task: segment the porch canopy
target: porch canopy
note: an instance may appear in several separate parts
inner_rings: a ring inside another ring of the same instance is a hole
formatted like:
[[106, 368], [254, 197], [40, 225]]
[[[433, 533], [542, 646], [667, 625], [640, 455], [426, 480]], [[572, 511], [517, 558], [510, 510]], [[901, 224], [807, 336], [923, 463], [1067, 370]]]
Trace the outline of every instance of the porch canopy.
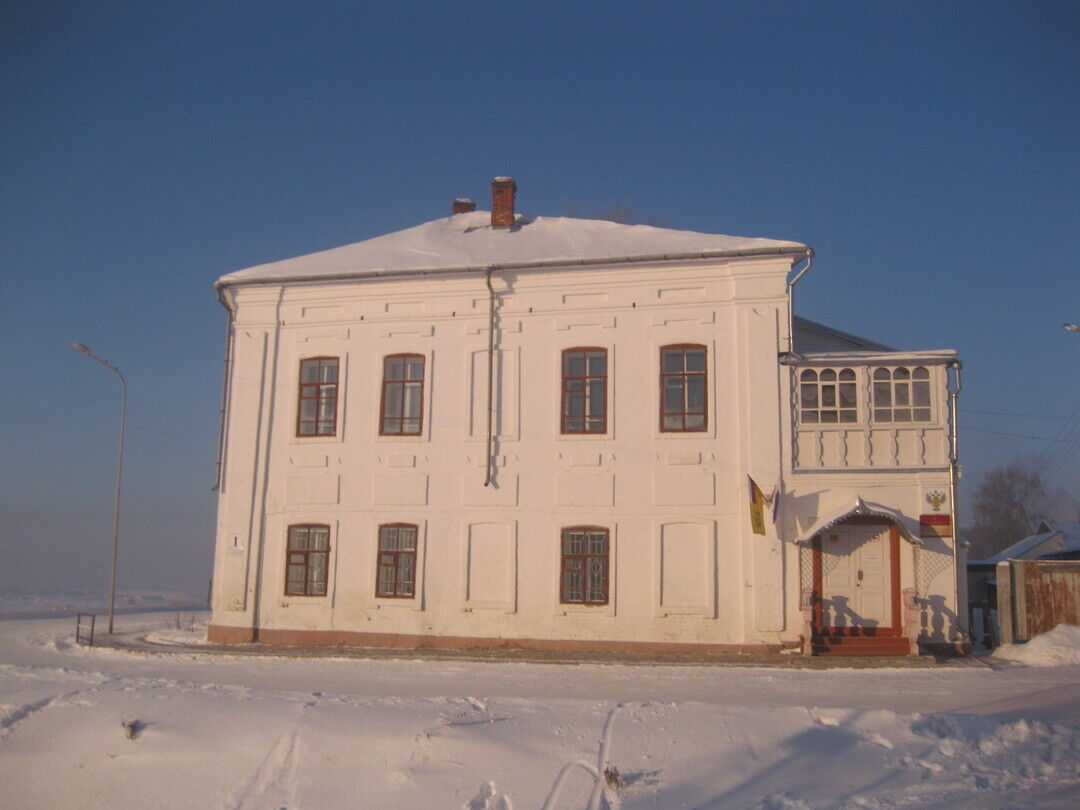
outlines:
[[812, 526], [797, 537], [795, 542], [800, 545], [809, 545], [813, 537], [852, 517], [877, 517], [897, 525], [901, 533], [908, 541], [920, 545], [924, 544], [919, 535], [918, 525], [898, 511], [887, 506], [865, 501], [860, 497], [856, 497], [854, 503], [840, 508], [829, 514], [818, 519]]

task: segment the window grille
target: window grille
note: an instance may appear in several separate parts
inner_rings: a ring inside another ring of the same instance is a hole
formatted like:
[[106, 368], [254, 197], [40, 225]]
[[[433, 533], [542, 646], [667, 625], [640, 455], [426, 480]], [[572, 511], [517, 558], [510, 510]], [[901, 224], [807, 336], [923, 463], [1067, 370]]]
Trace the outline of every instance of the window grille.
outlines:
[[609, 530], [601, 527], [585, 526], [564, 528], [562, 532], [560, 601], [565, 604], [606, 605], [609, 597]]

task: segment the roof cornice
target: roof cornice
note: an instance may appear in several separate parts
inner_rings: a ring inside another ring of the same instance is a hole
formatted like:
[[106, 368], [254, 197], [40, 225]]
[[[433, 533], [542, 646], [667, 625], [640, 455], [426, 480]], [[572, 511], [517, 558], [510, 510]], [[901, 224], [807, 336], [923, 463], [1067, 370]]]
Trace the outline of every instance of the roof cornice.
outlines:
[[781, 357], [781, 365], [804, 366], [831, 365], [839, 363], [899, 363], [942, 364], [956, 359], [958, 353], [954, 350], [944, 350], [914, 351], [894, 351], [890, 352], [868, 351], [797, 353], [786, 354]]
[[222, 278], [215, 282], [214, 288], [218, 290], [228, 287], [252, 285], [300, 284], [314, 282], [358, 280], [494, 272], [517, 270], [537, 270], [589, 266], [598, 266], [720, 259], [763, 258], [778, 256], [804, 257], [811, 249], [801, 245], [764, 247], [677, 253], [645, 254], [598, 258], [560, 259], [446, 267], [387, 270], [345, 271], [300, 276], [284, 274], [232, 279]]

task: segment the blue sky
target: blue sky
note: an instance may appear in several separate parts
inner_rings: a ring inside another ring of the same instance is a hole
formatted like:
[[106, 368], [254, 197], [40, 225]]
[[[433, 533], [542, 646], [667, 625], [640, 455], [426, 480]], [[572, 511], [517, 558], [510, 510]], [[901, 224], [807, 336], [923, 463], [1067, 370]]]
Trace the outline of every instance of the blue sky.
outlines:
[[[1080, 320], [1080, 125], [1080, 5], [1073, 3], [604, 3], [5, 2], [0, 8], [0, 355], [4, 365], [0, 586], [97, 588], [106, 584], [119, 390], [114, 377], [67, 346], [78, 340], [123, 369], [130, 387], [120, 586], [206, 591], [214, 517], [213, 480], [225, 318], [210, 285], [230, 270], [353, 242], [445, 215], [455, 195], [487, 200], [489, 178], [506, 173], [517, 178], [519, 211], [545, 215], [596, 212], [623, 205], [689, 230], [801, 240], [817, 250], [814, 268], [796, 288], [799, 314], [903, 348], [956, 348], [965, 362], [961, 446], [967, 488], [989, 467], [1041, 453], [1053, 482], [1080, 500], [1080, 419], [1061, 418], [1080, 413], [1080, 337], [1060, 327]], [[1071, 444], [999, 435], [1072, 438]]]

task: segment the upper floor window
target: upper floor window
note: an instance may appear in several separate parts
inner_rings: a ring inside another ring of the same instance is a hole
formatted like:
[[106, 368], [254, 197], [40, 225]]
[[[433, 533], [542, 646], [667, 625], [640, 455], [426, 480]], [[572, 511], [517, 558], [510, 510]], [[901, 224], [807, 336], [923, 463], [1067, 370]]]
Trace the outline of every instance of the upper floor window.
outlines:
[[415, 594], [417, 543], [418, 528], [416, 524], [394, 523], [379, 526], [376, 597], [414, 598]]
[[564, 351], [562, 357], [562, 403], [561, 430], [562, 434], [585, 433], [606, 433], [607, 389], [607, 350], [602, 348], [572, 348]]
[[857, 423], [857, 403], [856, 374], [852, 369], [846, 368], [838, 371], [834, 369], [805, 369], [800, 373], [799, 396], [800, 418], [801, 423]]
[[873, 417], [875, 422], [924, 422], [930, 420], [930, 383], [928, 370], [924, 367], [909, 369], [905, 367], [892, 368], [876, 368], [873, 373]]
[[318, 357], [300, 360], [300, 375], [299, 398], [297, 418], [297, 436], [334, 436], [336, 432], [336, 419], [339, 359], [335, 357]]
[[420, 435], [422, 431], [424, 374], [425, 357], [418, 354], [398, 354], [385, 357], [380, 415], [380, 435]]
[[561, 568], [560, 599], [561, 603], [572, 603], [590, 605], [606, 605], [609, 597], [609, 531], [605, 528], [593, 526], [578, 526], [563, 528], [561, 539]]
[[661, 347], [661, 372], [660, 377], [661, 399], [661, 413], [660, 428], [662, 432], [686, 432], [703, 431], [707, 429], [707, 374], [706, 365], [707, 351], [704, 345], [675, 345]]
[[286, 579], [285, 596], [324, 596], [327, 592], [329, 541], [329, 526], [316, 524], [290, 525], [288, 529]]

